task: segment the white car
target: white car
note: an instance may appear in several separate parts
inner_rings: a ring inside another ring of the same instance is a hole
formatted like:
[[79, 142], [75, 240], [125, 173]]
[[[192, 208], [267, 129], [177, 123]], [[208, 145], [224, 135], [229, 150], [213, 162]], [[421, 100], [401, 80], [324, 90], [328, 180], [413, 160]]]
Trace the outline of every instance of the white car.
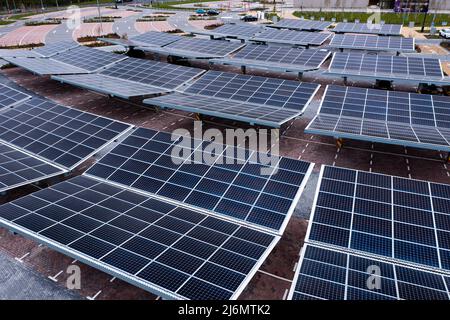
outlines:
[[450, 39], [450, 28], [445, 28], [447, 29], [442, 29], [439, 31], [439, 35], [444, 38], [449, 39]]

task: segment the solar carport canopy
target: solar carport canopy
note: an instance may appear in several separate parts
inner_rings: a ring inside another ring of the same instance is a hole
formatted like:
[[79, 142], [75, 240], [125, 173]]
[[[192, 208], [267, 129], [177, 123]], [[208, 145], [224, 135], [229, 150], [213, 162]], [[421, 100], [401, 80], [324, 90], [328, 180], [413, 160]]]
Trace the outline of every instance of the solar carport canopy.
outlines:
[[127, 46], [125, 47], [148, 46], [164, 46], [176, 41], [182, 39], [182, 36], [171, 34], [164, 32], [151, 31], [149, 32], [143, 33], [139, 35], [131, 37], [128, 39], [101, 38], [98, 39], [102, 41], [113, 44]]
[[353, 33], [368, 34], [391, 35], [395, 35], [399, 36], [401, 33], [402, 25], [392, 24], [379, 24], [357, 23], [346, 23], [342, 22], [337, 24], [331, 31], [338, 33]]
[[218, 37], [225, 37], [241, 39], [247, 39], [262, 31], [263, 27], [258, 25], [242, 24], [225, 24], [221, 26], [212, 30], [191, 31], [193, 32], [191, 33], [198, 34], [210, 35]]
[[144, 100], [145, 103], [166, 108], [171, 108], [213, 116], [256, 124], [278, 127], [282, 124], [302, 114], [304, 110], [310, 102], [320, 86], [310, 83], [303, 83], [295, 81], [245, 75], [214, 71], [209, 71], [190, 86], [184, 91]]
[[169, 92], [186, 83], [203, 73], [204, 71], [200, 69], [175, 65], [156, 61], [132, 58], [128, 58], [115, 64], [110, 67], [103, 70], [99, 73], [93, 74], [53, 76], [52, 78], [56, 80], [74, 85], [87, 89], [100, 92], [127, 99], [132, 97], [145, 96]]
[[446, 83], [439, 59], [415, 57], [387, 56], [366, 54], [354, 53], [344, 53], [338, 52], [334, 54], [327, 74], [340, 75], [344, 77], [351, 76], [393, 81], [393, 80], [414, 82], [433, 83], [439, 84]]
[[8, 144], [37, 156], [61, 167], [72, 169], [88, 159], [94, 154], [130, 129], [130, 125], [60, 105], [53, 102], [37, 98], [34, 98], [7, 110], [0, 114], [0, 140]]
[[299, 19], [283, 19], [273, 25], [267, 25], [270, 27], [282, 29], [289, 29], [303, 31], [322, 31], [328, 28], [332, 23], [328, 21], [319, 21]]
[[182, 39], [162, 47], [139, 47], [141, 50], [162, 54], [184, 58], [212, 58], [223, 57], [236, 51], [244, 46], [244, 44], [236, 41], [216, 40], [201, 39], [197, 38], [182, 37]]
[[330, 85], [326, 89], [319, 112], [307, 127], [304, 132], [331, 136], [406, 146], [428, 149], [450, 151], [450, 97], [442, 96], [359, 88], [353, 87], [346, 87]]
[[277, 71], [298, 72], [317, 70], [330, 55], [329, 51], [321, 49], [320, 50], [310, 49], [307, 50], [303, 49], [280, 46], [252, 45], [248, 45], [236, 53], [231, 57], [227, 57], [219, 59], [212, 59], [211, 63], [259, 68]]
[[127, 58], [126, 56], [107, 52], [82, 46], [79, 46], [54, 55], [50, 58], [46, 58], [4, 57], [5, 60], [15, 65], [40, 75], [67, 74], [75, 74], [90, 73]]
[[0, 84], [0, 110], [4, 108], [13, 106], [17, 104], [19, 104], [29, 99], [31, 99], [31, 96], [27, 94], [15, 89], [3, 84]]
[[[303, 248], [289, 296], [292, 299], [367, 300], [393, 299], [410, 300], [449, 300], [450, 262], [449, 230], [448, 225], [450, 190], [450, 185], [436, 183], [336, 167], [322, 166], [310, 222], [305, 240], [307, 245]], [[376, 290], [367, 287], [368, 275], [379, 274], [379, 285]]]
[[[137, 130], [103, 158], [84, 175], [66, 181], [9, 203], [0, 207], [0, 225], [28, 236], [63, 253], [142, 288], [168, 299], [237, 299], [240, 294], [278, 241], [279, 234], [258, 230], [253, 226], [263, 223], [278, 229], [282, 224], [273, 209], [284, 210], [286, 206], [294, 208], [312, 167], [310, 163], [280, 157], [276, 163], [277, 172], [270, 170], [268, 175], [260, 174], [261, 164], [238, 163], [239, 155], [226, 154], [234, 161], [222, 164], [190, 163], [184, 161], [175, 168], [176, 164], [170, 156], [175, 145], [181, 142], [179, 137], [173, 140], [170, 134], [141, 128]], [[191, 140], [191, 152], [204, 151], [211, 142]], [[216, 213], [210, 206], [218, 201], [223, 202], [222, 211]], [[243, 203], [257, 201], [249, 213]], [[184, 193], [186, 187], [190, 188], [188, 194]], [[267, 198], [266, 191], [274, 198]], [[243, 214], [250, 215], [246, 221]]]
[[323, 44], [326, 40], [332, 36], [332, 33], [323, 33], [321, 32], [317, 33], [304, 31], [286, 30], [278, 30], [273, 28], [269, 28], [256, 35], [250, 39], [256, 41], [270, 43], [277, 43], [294, 45], [303, 46], [307, 46], [312, 45], [319, 46]]
[[332, 39], [329, 45], [329, 47], [345, 49], [359, 49], [363, 50], [386, 51], [409, 52], [415, 52], [415, 38], [407, 38], [391, 36], [364, 35], [348, 34], [336, 34]]

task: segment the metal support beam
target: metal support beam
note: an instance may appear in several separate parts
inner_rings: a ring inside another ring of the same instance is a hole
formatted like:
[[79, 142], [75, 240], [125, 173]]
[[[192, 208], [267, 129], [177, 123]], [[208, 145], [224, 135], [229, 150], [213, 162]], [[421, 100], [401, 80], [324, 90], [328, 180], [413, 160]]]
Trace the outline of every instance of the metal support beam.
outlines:
[[246, 66], [241, 66], [241, 70], [242, 74], [246, 74]]

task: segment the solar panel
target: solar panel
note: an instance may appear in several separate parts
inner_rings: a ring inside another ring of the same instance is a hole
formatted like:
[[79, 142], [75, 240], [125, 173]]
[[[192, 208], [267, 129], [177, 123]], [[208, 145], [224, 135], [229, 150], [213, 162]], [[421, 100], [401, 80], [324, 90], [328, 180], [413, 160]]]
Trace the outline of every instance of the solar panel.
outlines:
[[0, 110], [3, 108], [10, 107], [25, 101], [31, 98], [32, 97], [18, 90], [12, 88], [3, 84], [0, 84]]
[[331, 37], [331, 33], [315, 33], [303, 31], [285, 30], [278, 30], [273, 28], [271, 29], [267, 29], [263, 31], [255, 36], [251, 38], [251, 40], [269, 43], [278, 43], [294, 45], [305, 46], [313, 45], [318, 46], [322, 45], [327, 39]]
[[321, 171], [316, 199], [306, 241], [334, 247], [345, 251], [385, 260], [442, 272], [450, 273], [449, 221], [450, 185], [440, 184], [348, 169], [324, 166]]
[[224, 37], [240, 39], [247, 39], [262, 31], [263, 27], [258, 25], [240, 24], [225, 24], [212, 30], [193, 31], [194, 34], [199, 34], [210, 35], [218, 37]]
[[402, 25], [392, 24], [379, 24], [357, 23], [338, 23], [332, 31], [338, 33], [358, 33], [367, 34], [390, 35], [401, 35]]
[[16, 58], [12, 57], [5, 57], [4, 59], [10, 63], [17, 66], [36, 74], [43, 76], [43, 75], [62, 74], [67, 74], [88, 73], [85, 69], [80, 68], [48, 58], [32, 58], [20, 57]]
[[130, 58], [119, 62], [104, 70], [98, 74], [72, 75], [61, 76], [52, 78], [59, 81], [64, 82], [84, 88], [128, 99], [132, 97], [159, 94], [168, 92], [190, 81], [204, 72], [204, 70], [148, 60], [140, 59]]
[[4, 192], [15, 188], [21, 186], [29, 184], [58, 175], [62, 174], [67, 171], [43, 161], [23, 152], [8, 146], [0, 142], [0, 192]]
[[331, 85], [327, 87], [318, 113], [306, 128], [304, 132], [374, 142], [378, 142], [429, 149], [450, 151], [450, 108], [450, 97], [442, 96], [359, 88], [351, 87], [344, 87]]
[[80, 176], [11, 202], [0, 207], [0, 224], [34, 239], [74, 258], [165, 298], [202, 300], [211, 299], [236, 299], [277, 242], [279, 237], [264, 233], [187, 208], [166, 202], [89, 178]]
[[326, 29], [331, 26], [332, 22], [326, 21], [302, 20], [304, 19], [283, 19], [273, 25], [267, 25], [270, 27], [282, 29], [288, 29], [302, 31], [322, 31]]
[[244, 44], [239, 42], [233, 42], [222, 40], [212, 40], [184, 37], [183, 38], [175, 42], [169, 44], [161, 48], [155, 47], [140, 47], [141, 50], [147, 51], [186, 58], [208, 58], [223, 57], [235, 51], [244, 46]]
[[262, 160], [263, 155], [250, 151], [229, 146], [215, 145], [220, 149], [211, 150], [211, 142], [207, 142], [183, 138], [183, 154], [190, 157], [179, 158], [180, 137], [175, 136], [176, 141], [172, 141], [171, 134], [140, 128], [128, 137], [86, 172], [87, 174], [110, 182], [171, 200], [249, 225], [256, 228], [278, 234], [282, 233], [295, 207], [312, 168], [310, 163], [292, 159], [272, 157], [274, 164], [266, 163]]
[[436, 83], [444, 81], [443, 73], [439, 59], [414, 57], [388, 56], [366, 54], [354, 53], [343, 53], [339, 52], [334, 54], [327, 74], [346, 76], [354, 76], [372, 78], [383, 80], [398, 80], [431, 83], [436, 82]]
[[369, 50], [386, 51], [409, 52], [415, 52], [415, 38], [407, 38], [391, 36], [364, 35], [346, 34], [336, 34], [332, 39], [328, 46], [331, 47], [345, 49], [356, 49]]
[[45, 100], [33, 98], [0, 114], [0, 139], [12, 145], [32, 153], [59, 165], [72, 169], [95, 153], [100, 149], [130, 129], [130, 125], [70, 108]]
[[144, 100], [145, 103], [168, 108], [172, 108], [214, 116], [248, 122], [254, 124], [268, 125], [276, 127], [300, 115], [312, 99], [320, 85], [286, 80], [214, 71], [209, 71], [181, 93], [172, 94]]
[[164, 46], [176, 41], [182, 39], [182, 36], [167, 33], [163, 32], [150, 31], [127, 39], [100, 38], [101, 41], [118, 45], [123, 45], [127, 47], [144, 46]]
[[297, 48], [292, 48], [280, 46], [252, 45], [248, 45], [232, 56], [220, 59], [213, 59], [209, 62], [227, 65], [235, 65], [274, 70], [276, 71], [303, 72], [318, 69], [325, 60], [330, 56], [330, 52], [325, 50], [320, 50], [310, 49], [306, 50]]
[[60, 41], [52, 43], [51, 43], [44, 45], [46, 46], [38, 47], [32, 51], [43, 57], [51, 57], [57, 54], [79, 46], [78, 42], [72, 41]]
[[83, 46], [79, 46], [59, 54], [55, 55], [52, 59], [76, 67], [92, 72], [108, 66], [114, 63], [118, 62], [127, 58], [126, 56], [108, 52], [103, 51]]
[[[312, 245], [305, 245], [297, 269], [296, 275], [290, 291], [289, 299], [298, 300], [421, 300], [450, 300], [450, 294], [448, 288], [450, 277], [394, 263], [363, 257], [349, 253], [340, 252], [327, 248], [323, 248]], [[380, 270], [380, 275], [374, 277], [373, 270]], [[380, 285], [376, 287], [376, 280]]]
[[46, 57], [50, 57], [56, 54], [78, 46], [78, 43], [71, 41], [62, 41], [58, 42], [51, 43], [41, 47], [38, 47], [32, 50], [20, 49], [0, 49], [0, 57], [26, 57], [33, 58]]

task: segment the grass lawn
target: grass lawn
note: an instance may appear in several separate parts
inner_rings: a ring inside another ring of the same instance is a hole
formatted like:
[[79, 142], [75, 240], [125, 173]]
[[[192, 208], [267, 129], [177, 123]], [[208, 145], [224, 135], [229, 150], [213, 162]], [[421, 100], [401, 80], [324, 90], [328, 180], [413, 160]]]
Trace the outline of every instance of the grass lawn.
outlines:
[[168, 9], [188, 10], [193, 10], [191, 9], [195, 7], [193, 6], [188, 8], [178, 7], [178, 5], [189, 4], [194, 4], [208, 2], [213, 2], [224, 1], [222, 0], [185, 0], [183, 1], [172, 1], [161, 3], [157, 3], [152, 6], [153, 8]]
[[[353, 22], [358, 19], [362, 22], [366, 22], [368, 18], [371, 14], [363, 12], [307, 12], [295, 11], [294, 15], [298, 17], [304, 16], [305, 19], [310, 19], [308, 18], [313, 17], [317, 20], [323, 17], [328, 21], [331, 21], [332, 18], [335, 18], [337, 22], [342, 22], [345, 18], [349, 22]], [[411, 21], [415, 22], [415, 27], [421, 26], [423, 21], [424, 15], [423, 13], [413, 13], [407, 14], [399, 13], [395, 13], [381, 13], [381, 19], [385, 21], [385, 23], [390, 24], [401, 24], [408, 26]], [[450, 14], [436, 14], [435, 23], [436, 26], [440, 26], [443, 21], [447, 21], [450, 25]], [[433, 18], [434, 14], [429, 13], [426, 18], [425, 26], [430, 26]]]

